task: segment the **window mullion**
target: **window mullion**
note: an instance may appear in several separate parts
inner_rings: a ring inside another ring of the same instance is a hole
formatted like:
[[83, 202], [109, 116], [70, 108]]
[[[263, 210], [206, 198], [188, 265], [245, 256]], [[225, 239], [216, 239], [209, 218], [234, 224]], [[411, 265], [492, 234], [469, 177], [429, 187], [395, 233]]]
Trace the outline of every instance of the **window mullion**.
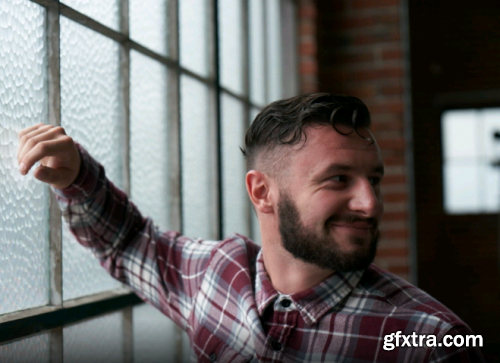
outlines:
[[[120, 43], [120, 77], [122, 98], [121, 103], [122, 133], [121, 137], [123, 146], [122, 153], [122, 177], [124, 190], [130, 197], [131, 187], [130, 182], [131, 178], [130, 173], [130, 47], [128, 42]], [[123, 334], [123, 343], [124, 363], [133, 363], [133, 351], [134, 347], [133, 340], [133, 327], [132, 323], [133, 315], [133, 306], [124, 307], [122, 314]], [[119, 9], [120, 25], [120, 32], [127, 38], [129, 38], [130, 25], [129, 18], [129, 0], [121, 0]]]
[[215, 129], [216, 149], [216, 161], [214, 171], [216, 170], [216, 177], [214, 181], [214, 193], [216, 204], [216, 208], [218, 219], [218, 230], [214, 232], [220, 240], [224, 237], [222, 235], [224, 230], [223, 221], [223, 200], [222, 185], [223, 179], [221, 167], [222, 167], [222, 157], [221, 142], [222, 138], [221, 121], [221, 96], [220, 73], [219, 21], [218, 0], [211, 0], [209, 9], [213, 12], [210, 17], [211, 21], [209, 23], [211, 27], [210, 32], [211, 37], [209, 42], [211, 50], [209, 60], [213, 77], [215, 80], [215, 88], [210, 92], [214, 95], [211, 98], [214, 109], [213, 116], [210, 120]]
[[[60, 77], [60, 29], [59, 6], [58, 2], [54, 2], [52, 6], [47, 7], [46, 12], [46, 21], [48, 56], [48, 116], [50, 125], [61, 126]], [[54, 194], [50, 192], [49, 212], [50, 234], [49, 238], [50, 244], [49, 248], [50, 254], [50, 288], [49, 305], [62, 306], [62, 227], [61, 212]]]
[[[168, 56], [176, 62], [176, 67], [168, 67], [168, 87], [167, 91], [168, 117], [168, 140], [167, 140], [169, 160], [169, 165], [166, 166], [169, 174], [168, 179], [169, 183], [166, 186], [168, 190], [170, 203], [168, 212], [170, 229], [180, 231], [182, 227], [182, 176], [180, 121], [180, 81], [179, 46], [180, 42], [179, 33], [179, 7], [178, 0], [172, 0], [168, 2], [167, 18], [168, 30]], [[175, 361], [179, 363], [183, 363], [182, 337], [183, 332], [178, 326], [174, 326], [177, 350], [176, 353]]]
[[[244, 124], [242, 129], [246, 130], [251, 123], [250, 116], [251, 105], [250, 94], [250, 37], [249, 0], [242, 0], [242, 7], [243, 47], [243, 65], [242, 63], [243, 71], [243, 89], [245, 100], [243, 107], [244, 112], [242, 120]], [[252, 231], [252, 206], [248, 197], [246, 199], [245, 217], [245, 222], [247, 225], [248, 231]], [[240, 135], [240, 140], [244, 140], [245, 134]]]

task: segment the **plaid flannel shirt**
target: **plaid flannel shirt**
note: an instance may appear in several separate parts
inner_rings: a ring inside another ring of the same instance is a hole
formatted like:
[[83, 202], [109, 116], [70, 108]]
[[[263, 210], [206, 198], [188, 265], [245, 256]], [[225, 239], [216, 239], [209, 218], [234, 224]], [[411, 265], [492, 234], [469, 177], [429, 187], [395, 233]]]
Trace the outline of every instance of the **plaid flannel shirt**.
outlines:
[[153, 305], [188, 333], [195, 356], [192, 361], [205, 362], [470, 362], [482, 362], [482, 357], [479, 348], [429, 347], [396, 347], [391, 351], [384, 350], [384, 335], [399, 331], [403, 334], [434, 334], [439, 342], [445, 335], [472, 334], [470, 328], [448, 309], [422, 291], [400, 278], [384, 271], [372, 264], [364, 271], [334, 274], [313, 288], [291, 295], [283, 295], [274, 289], [265, 269], [259, 246], [243, 236], [234, 235], [222, 241], [194, 240], [172, 231], [159, 231], [149, 218], [144, 218], [123, 192], [106, 179], [104, 169], [81, 146], [77, 145], [82, 157], [81, 170], [75, 182], [68, 188], [54, 191], [72, 232], [81, 244], [91, 248], [112, 276], [130, 287], [143, 299]]

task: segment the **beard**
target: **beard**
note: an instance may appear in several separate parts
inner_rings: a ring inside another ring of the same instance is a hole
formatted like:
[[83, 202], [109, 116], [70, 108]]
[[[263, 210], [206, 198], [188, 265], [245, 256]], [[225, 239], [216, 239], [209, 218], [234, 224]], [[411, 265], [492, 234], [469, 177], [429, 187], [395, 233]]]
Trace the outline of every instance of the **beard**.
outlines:
[[[334, 216], [328, 219], [325, 224], [325, 234], [321, 235], [315, 232], [312, 228], [308, 228], [303, 225], [301, 221], [299, 212], [294, 202], [287, 193], [281, 191], [278, 206], [279, 228], [284, 248], [296, 258], [324, 269], [342, 272], [346, 272], [365, 269], [372, 263], [376, 254], [377, 246], [380, 233], [379, 233], [377, 220], [373, 218], [365, 219], [355, 216], [350, 215], [342, 216]], [[365, 239], [348, 236], [351, 240], [347, 242], [356, 245], [355, 249], [349, 252], [343, 251], [338, 241], [335, 241], [328, 232], [333, 228], [332, 223], [340, 221], [347, 223], [352, 223], [358, 221], [368, 221], [372, 224], [371, 233], [371, 240], [367, 246]]]

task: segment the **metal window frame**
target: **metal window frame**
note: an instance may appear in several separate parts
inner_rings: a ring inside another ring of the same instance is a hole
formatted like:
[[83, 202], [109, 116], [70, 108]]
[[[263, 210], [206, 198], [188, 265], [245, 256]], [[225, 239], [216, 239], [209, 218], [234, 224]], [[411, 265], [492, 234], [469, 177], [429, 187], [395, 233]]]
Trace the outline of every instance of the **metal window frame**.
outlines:
[[[214, 215], [217, 220], [215, 233], [223, 239], [223, 203], [221, 164], [221, 114], [220, 105], [222, 92], [241, 102], [244, 110], [243, 121], [246, 128], [251, 122], [250, 115], [253, 108], [260, 110], [263, 106], [253, 103], [250, 98], [250, 45], [249, 41], [250, 27], [248, 8], [250, 0], [240, 0], [242, 5], [243, 51], [243, 94], [237, 94], [221, 85], [219, 71], [219, 43], [218, 0], [207, 0], [209, 35], [208, 59], [209, 65], [209, 75], [205, 77], [183, 67], [180, 62], [179, 15], [179, 0], [168, 0], [168, 56], [162, 55], [131, 39], [129, 35], [129, 0], [121, 0], [119, 4], [119, 31], [110, 28], [57, 0], [28, 0], [46, 8], [46, 28], [48, 63], [48, 117], [50, 125], [61, 126], [60, 51], [60, 20], [62, 16], [117, 42], [120, 48], [120, 89], [122, 101], [123, 147], [122, 153], [124, 189], [130, 195], [130, 51], [134, 50], [166, 66], [168, 75], [167, 100], [169, 112], [168, 127], [169, 176], [168, 191], [171, 201], [169, 208], [170, 225], [177, 230], [182, 230], [182, 187], [180, 89], [180, 76], [188, 76], [208, 86], [210, 107], [209, 121], [212, 127], [212, 136], [215, 141], [212, 151], [215, 163], [211, 177], [214, 181], [212, 190], [215, 196]], [[132, 310], [134, 305], [143, 302], [125, 287], [71, 300], [64, 301], [62, 287], [62, 251], [61, 214], [54, 195], [50, 192], [49, 211], [50, 232], [49, 241], [50, 280], [48, 305], [0, 315], [0, 344], [5, 344], [45, 332], [49, 332], [51, 363], [63, 362], [63, 327], [118, 310], [122, 310], [124, 326], [124, 352], [127, 363], [133, 361], [133, 341]], [[248, 225], [248, 230], [252, 232], [251, 203], [247, 200], [247, 212], [244, 217]], [[264, 37], [265, 75], [268, 71], [268, 39]], [[264, 36], [266, 34], [267, 7], [263, 4]], [[182, 331], [176, 327], [178, 347], [182, 346]], [[281, 0], [280, 13], [283, 6], [283, 1], [290, 1], [297, 13], [298, 3], [294, 0]], [[177, 361], [182, 362], [183, 353], [180, 347], [177, 353]], [[264, 97], [268, 100], [269, 91], [266, 84]], [[294, 78], [299, 75], [295, 69]]]

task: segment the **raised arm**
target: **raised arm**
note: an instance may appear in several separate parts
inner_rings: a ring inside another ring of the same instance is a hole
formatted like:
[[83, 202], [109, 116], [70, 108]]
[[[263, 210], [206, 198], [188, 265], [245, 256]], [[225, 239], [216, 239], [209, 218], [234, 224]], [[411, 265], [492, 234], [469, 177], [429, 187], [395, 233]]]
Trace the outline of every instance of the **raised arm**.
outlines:
[[186, 329], [187, 319], [192, 309], [192, 303], [203, 277], [203, 272], [208, 264], [215, 243], [200, 243], [181, 236], [176, 232], [159, 232], [150, 219], [143, 217], [127, 196], [105, 177], [104, 168], [96, 161], [79, 145], [66, 135], [63, 128], [39, 124], [21, 131], [18, 158], [21, 173], [25, 175], [39, 160], [40, 164], [34, 171], [34, 177], [51, 185], [56, 195], [64, 217], [80, 244], [90, 248], [113, 277], [128, 285], [142, 298], [158, 308], [182, 327]]

